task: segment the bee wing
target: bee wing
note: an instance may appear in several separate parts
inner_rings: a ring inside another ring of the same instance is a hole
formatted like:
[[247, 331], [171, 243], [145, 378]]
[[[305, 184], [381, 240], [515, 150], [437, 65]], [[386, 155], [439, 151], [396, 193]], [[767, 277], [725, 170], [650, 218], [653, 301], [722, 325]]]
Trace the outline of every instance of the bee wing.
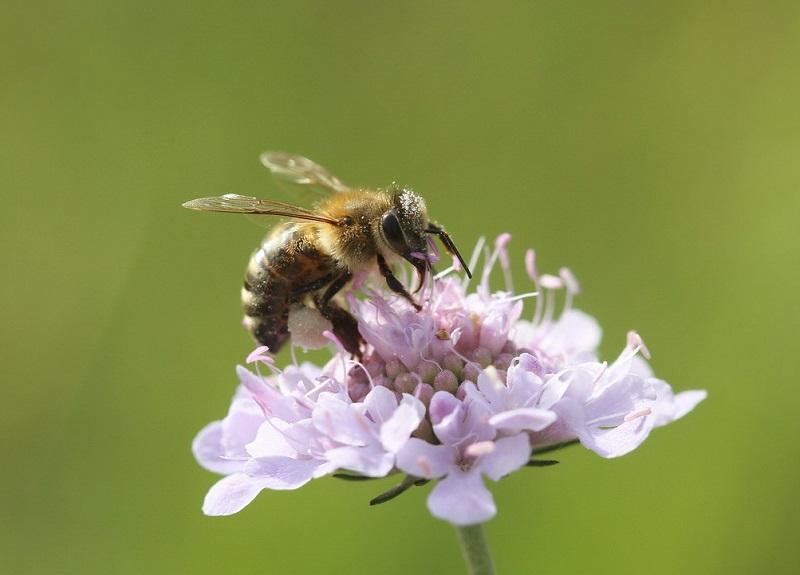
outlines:
[[201, 211], [223, 212], [262, 215], [272, 215], [285, 217], [298, 220], [322, 222], [333, 225], [340, 225], [338, 221], [311, 210], [283, 202], [233, 194], [227, 194], [215, 197], [200, 198], [186, 202], [182, 206], [191, 209]]
[[261, 163], [271, 171], [277, 183], [290, 191], [298, 187], [315, 191], [323, 194], [347, 191], [349, 188], [325, 168], [305, 157], [284, 152], [275, 152], [267, 151], [260, 155]]

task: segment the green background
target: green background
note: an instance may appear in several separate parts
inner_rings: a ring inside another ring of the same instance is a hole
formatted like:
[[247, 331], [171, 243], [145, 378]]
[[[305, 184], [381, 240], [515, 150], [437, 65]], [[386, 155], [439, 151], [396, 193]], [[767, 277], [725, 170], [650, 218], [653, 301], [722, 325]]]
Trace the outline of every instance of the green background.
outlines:
[[232, 192], [269, 196], [273, 187], [257, 158], [263, 149], [285, 149], [313, 157], [349, 182], [385, 185], [394, 180], [413, 185], [468, 252], [478, 236], [512, 232], [517, 284], [522, 284], [524, 247], [535, 246], [546, 271], [569, 265], [585, 287], [577, 305], [598, 317], [605, 330], [604, 355], [614, 357], [631, 327], [640, 330], [654, 355], [654, 369], [678, 390], [708, 388], [710, 398], [684, 420], [654, 433], [642, 448], [620, 460], [605, 460], [577, 447], [563, 454], [561, 466], [519, 472], [492, 487], [500, 513], [487, 527], [500, 573], [791, 573], [799, 561], [797, 503], [800, 394], [797, 387], [800, 181], [800, 6], [795, 2], [529, 2], [507, 3], [247, 2], [17, 2], [4, 3], [0, 32], [0, 233], [3, 265], [0, 286], [0, 450], [0, 572], [7, 573], [462, 573], [453, 528], [431, 517], [425, 507], [426, 486], [377, 509], [365, 504], [392, 480], [366, 485], [320, 480], [295, 492], [264, 493], [242, 513], [229, 518], [204, 518], [199, 504], [215, 477], [195, 464], [188, 446], [202, 425], [225, 414], [235, 383], [233, 368], [252, 347], [239, 325], [238, 292], [245, 263], [263, 231], [240, 218], [192, 213], [179, 207], [188, 198]]

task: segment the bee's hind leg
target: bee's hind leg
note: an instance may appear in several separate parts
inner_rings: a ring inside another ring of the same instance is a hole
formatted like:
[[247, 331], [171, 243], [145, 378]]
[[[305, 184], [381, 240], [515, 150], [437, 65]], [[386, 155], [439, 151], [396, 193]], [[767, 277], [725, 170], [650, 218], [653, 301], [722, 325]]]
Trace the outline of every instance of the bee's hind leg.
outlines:
[[348, 352], [360, 358], [362, 356], [361, 347], [363, 340], [360, 335], [356, 319], [347, 311], [331, 300], [352, 278], [352, 274], [348, 271], [343, 273], [328, 286], [322, 295], [316, 296], [315, 301], [318, 309], [323, 316], [330, 321], [333, 327], [333, 332]]

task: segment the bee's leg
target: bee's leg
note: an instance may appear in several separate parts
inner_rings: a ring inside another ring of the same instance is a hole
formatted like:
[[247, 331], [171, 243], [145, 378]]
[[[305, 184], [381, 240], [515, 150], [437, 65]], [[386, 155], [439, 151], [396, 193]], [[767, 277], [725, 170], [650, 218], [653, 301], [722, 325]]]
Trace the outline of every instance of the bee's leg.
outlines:
[[415, 309], [417, 311], [421, 311], [421, 306], [416, 302], [412, 296], [395, 276], [382, 255], [378, 253], [377, 260], [380, 271], [386, 281], [389, 288], [394, 292], [398, 294], [408, 301]]
[[330, 300], [352, 279], [352, 274], [348, 271], [343, 273], [330, 284], [322, 295], [316, 297], [315, 302], [321, 314], [332, 323], [333, 332], [348, 352], [357, 357], [361, 358], [361, 347], [362, 339], [359, 333], [357, 321], [350, 313]]

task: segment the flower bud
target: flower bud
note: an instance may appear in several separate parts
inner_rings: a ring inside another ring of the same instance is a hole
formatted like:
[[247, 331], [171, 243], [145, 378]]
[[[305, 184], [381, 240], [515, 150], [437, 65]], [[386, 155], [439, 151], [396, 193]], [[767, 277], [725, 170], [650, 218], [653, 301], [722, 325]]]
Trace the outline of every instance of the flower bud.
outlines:
[[473, 382], [477, 382], [478, 377], [482, 370], [476, 363], [470, 363], [465, 366], [462, 374], [462, 378], [464, 381], [468, 380]]
[[443, 370], [437, 374], [432, 385], [436, 391], [444, 391], [455, 394], [457, 390], [459, 382], [455, 374], [449, 370]]
[[414, 391], [414, 395], [427, 407], [429, 404], [434, 393], [434, 389], [431, 385], [424, 383], [420, 383]]
[[449, 353], [443, 358], [442, 363], [443, 368], [452, 372], [457, 376], [460, 376], [464, 367], [464, 362], [459, 356], [454, 353]]
[[417, 371], [422, 381], [431, 385], [434, 381], [434, 379], [441, 370], [435, 363], [427, 362], [423, 362], [418, 366]]
[[394, 389], [400, 393], [413, 393], [420, 381], [419, 376], [414, 373], [405, 372], [397, 376], [394, 381]]

